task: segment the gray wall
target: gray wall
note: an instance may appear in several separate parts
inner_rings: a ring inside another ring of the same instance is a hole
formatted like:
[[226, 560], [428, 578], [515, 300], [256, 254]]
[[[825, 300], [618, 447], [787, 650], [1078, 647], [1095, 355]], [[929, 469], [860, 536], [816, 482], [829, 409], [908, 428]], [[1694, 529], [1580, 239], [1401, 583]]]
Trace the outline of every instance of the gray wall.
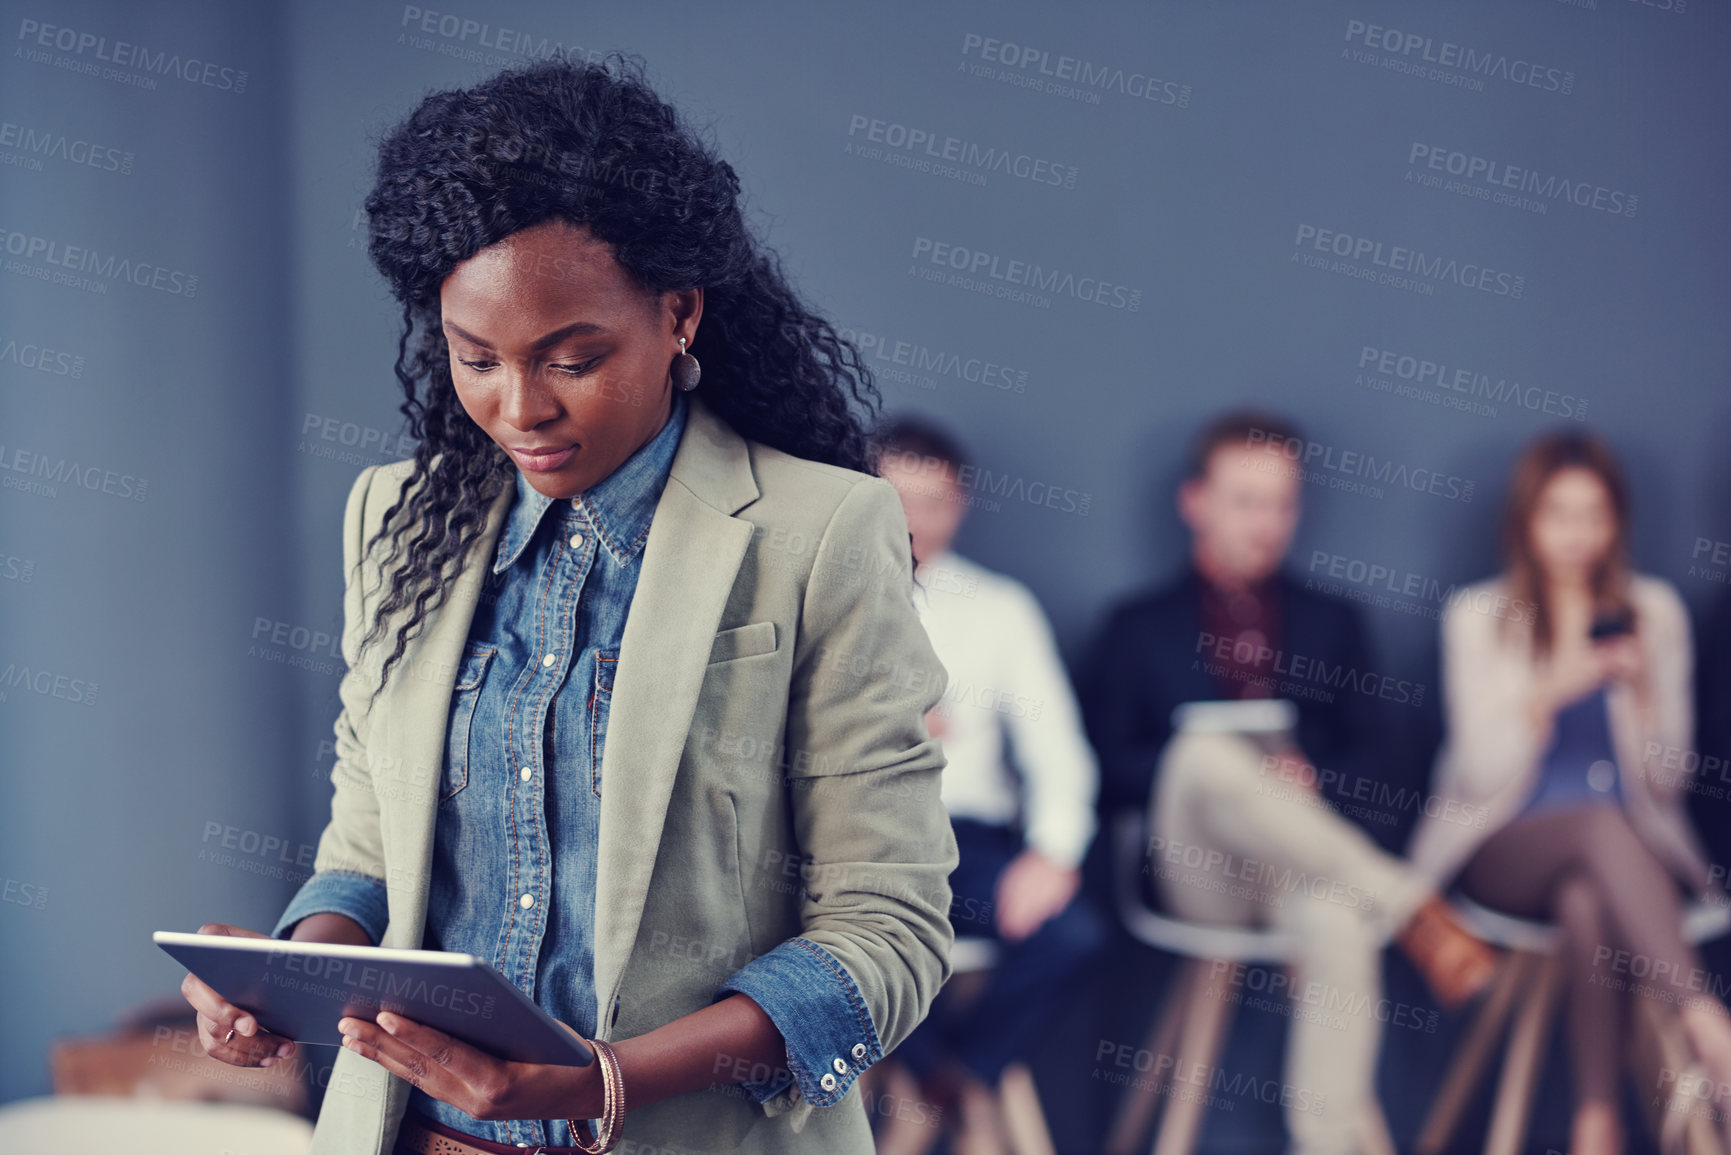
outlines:
[[[363, 464], [400, 457], [394, 306], [366, 260], [360, 211], [377, 136], [428, 89], [471, 82], [520, 55], [500, 41], [641, 51], [662, 91], [712, 132], [746, 184], [754, 217], [809, 297], [878, 352], [887, 404], [940, 416], [961, 432], [986, 473], [957, 548], [1034, 586], [1075, 662], [1109, 600], [1172, 571], [1184, 544], [1169, 498], [1184, 438], [1223, 404], [1264, 401], [1298, 418], [1320, 450], [1295, 562], [1307, 572], [1316, 553], [1441, 584], [1483, 576], [1495, 563], [1491, 534], [1511, 454], [1572, 411], [1612, 438], [1636, 477], [1636, 556], [1702, 610], [1725, 586], [1693, 565], [1697, 541], [1731, 541], [1725, 317], [1731, 313], [1725, 198], [1731, 38], [1722, 6], [1685, 2], [1090, 4], [1087, 17], [1038, 3], [632, 6], [513, 3], [440, 7], [487, 30], [424, 30], [414, 6], [317, 0], [271, 5], [3, 2], [2, 131], [0, 226], [0, 810], [0, 1100], [44, 1091], [50, 1039], [100, 1029], [142, 997], [173, 992], [180, 970], [148, 945], [149, 931], [218, 919], [267, 928], [305, 871], [326, 809], [341, 602], [338, 527], [344, 494]], [[1432, 680], [1434, 598], [1370, 608], [1378, 647], [1397, 676]], [[70, 247], [157, 267], [178, 293], [86, 271], [87, 284], [45, 283]], [[1466, 411], [1467, 394], [1399, 378], [1405, 356], [1519, 395]], [[1528, 204], [1499, 203], [1486, 180], [1447, 172], [1476, 157], [1532, 173]], [[95, 166], [27, 150], [19, 133], [43, 134], [104, 149]], [[1362, 280], [1314, 245], [1326, 230], [1362, 244]], [[158, 52], [214, 63], [208, 84], [149, 69]], [[1395, 475], [1368, 494], [1338, 487], [1366, 454]], [[38, 47], [41, 24], [73, 30], [72, 51]], [[1427, 64], [1425, 56], [1484, 60], [1489, 75]], [[121, 39], [151, 55], [104, 65]], [[1395, 372], [1378, 375], [1366, 349], [1391, 352]], [[1409, 285], [1376, 280], [1407, 261]], [[1404, 487], [1437, 475], [1443, 496]]]

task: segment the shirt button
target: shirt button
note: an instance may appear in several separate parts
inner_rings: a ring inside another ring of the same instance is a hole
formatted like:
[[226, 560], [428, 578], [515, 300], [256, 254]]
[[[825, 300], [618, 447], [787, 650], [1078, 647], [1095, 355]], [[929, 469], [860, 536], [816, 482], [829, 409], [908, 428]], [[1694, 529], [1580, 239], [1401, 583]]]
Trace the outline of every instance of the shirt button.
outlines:
[[530, 894], [523, 894], [519, 900], [520, 906], [525, 909], [531, 908], [534, 904], [534, 896]]
[[820, 1086], [826, 1091], [833, 1090], [838, 1083], [834, 1074], [826, 1072], [820, 1080]]
[[520, 771], [521, 780], [527, 782], [533, 777], [533, 769], [529, 766], [523, 766]]
[[843, 1059], [839, 1057], [835, 1057], [832, 1062], [832, 1066], [837, 1074], [845, 1074], [847, 1070], [847, 1065]]
[[856, 1043], [850, 1051], [855, 1059], [863, 1059], [867, 1053], [867, 1047], [862, 1043]]
[[556, 662], [556, 655], [552, 653], [549, 653], [544, 656], [543, 661], [544, 667], [550, 667]]
[[569, 540], [570, 546], [575, 549], [581, 547], [583, 540], [583, 534], [577, 533], [571, 536]]
[[575, 498], [570, 499], [571, 508], [577, 509], [581, 508], [580, 498]]

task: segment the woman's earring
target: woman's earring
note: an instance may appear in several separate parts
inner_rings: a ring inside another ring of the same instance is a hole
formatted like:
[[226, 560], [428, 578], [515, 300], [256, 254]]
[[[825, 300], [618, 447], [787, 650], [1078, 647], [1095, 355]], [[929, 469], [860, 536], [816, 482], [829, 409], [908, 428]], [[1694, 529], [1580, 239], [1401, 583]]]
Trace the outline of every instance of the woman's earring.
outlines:
[[684, 350], [688, 339], [679, 337], [680, 353], [673, 359], [671, 370], [674, 383], [681, 391], [688, 392], [696, 388], [701, 376], [701, 368], [697, 358]]

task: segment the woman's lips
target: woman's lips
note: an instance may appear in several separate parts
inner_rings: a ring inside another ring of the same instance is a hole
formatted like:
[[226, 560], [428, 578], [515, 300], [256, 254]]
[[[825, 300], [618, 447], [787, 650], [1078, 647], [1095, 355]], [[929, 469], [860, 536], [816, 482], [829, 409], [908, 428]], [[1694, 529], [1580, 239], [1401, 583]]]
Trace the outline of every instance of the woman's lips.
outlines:
[[541, 453], [532, 453], [516, 449], [509, 450], [513, 457], [524, 470], [535, 472], [544, 472], [556, 470], [565, 464], [577, 447], [573, 445], [561, 450]]

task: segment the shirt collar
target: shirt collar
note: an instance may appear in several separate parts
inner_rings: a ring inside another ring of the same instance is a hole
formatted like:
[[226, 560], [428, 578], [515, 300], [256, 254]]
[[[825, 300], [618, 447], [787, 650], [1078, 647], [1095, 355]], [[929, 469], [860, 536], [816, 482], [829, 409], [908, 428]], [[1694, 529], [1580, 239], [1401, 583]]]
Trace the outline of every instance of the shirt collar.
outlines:
[[492, 571], [500, 574], [517, 560], [537, 531], [548, 509], [558, 504], [575, 517], [585, 515], [608, 549], [621, 564], [628, 564], [641, 549], [687, 420], [688, 402], [684, 392], [673, 391], [670, 416], [660, 431], [602, 480], [568, 501], [548, 497], [535, 490], [520, 467], [516, 471], [516, 497], [501, 534]]

